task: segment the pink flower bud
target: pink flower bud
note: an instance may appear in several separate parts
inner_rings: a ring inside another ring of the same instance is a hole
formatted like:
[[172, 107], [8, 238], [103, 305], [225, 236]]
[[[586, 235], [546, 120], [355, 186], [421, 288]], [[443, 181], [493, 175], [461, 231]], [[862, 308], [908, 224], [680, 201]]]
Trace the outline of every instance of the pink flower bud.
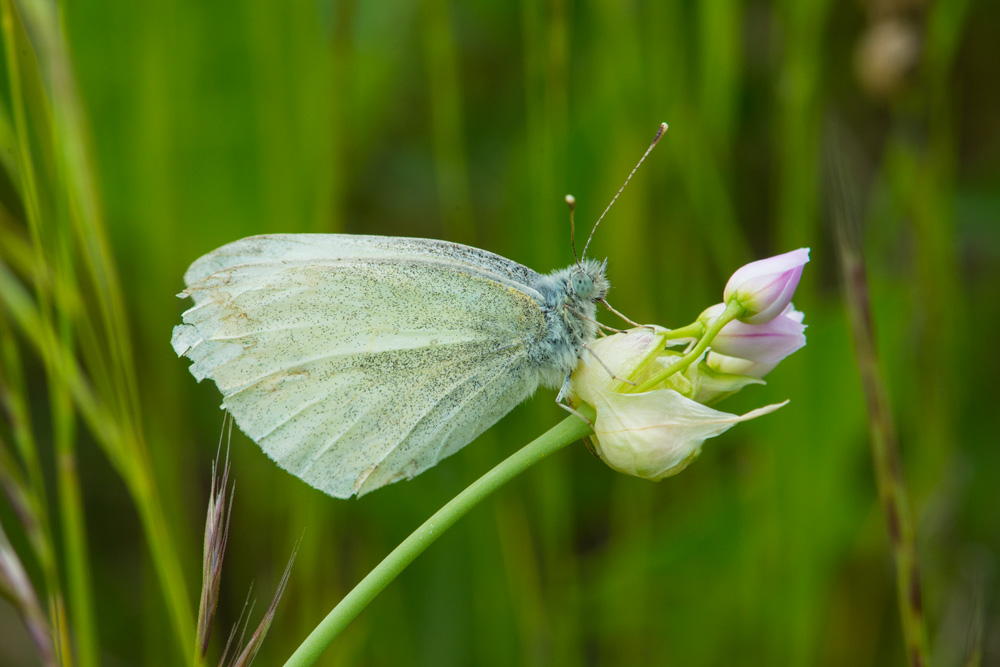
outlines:
[[799, 282], [804, 265], [809, 261], [809, 248], [802, 248], [784, 254], [753, 262], [738, 269], [731, 277], [724, 290], [724, 299], [726, 303], [737, 302], [746, 309], [746, 314], [740, 319], [747, 324], [762, 324], [770, 321], [781, 314], [790, 303]]
[[[780, 315], [763, 324], [747, 324], [738, 320], [728, 323], [712, 341], [711, 348], [716, 353], [749, 361], [775, 364], [799, 349], [806, 344], [804, 317], [803, 313], [794, 309], [793, 304], [788, 304]], [[725, 310], [725, 304], [717, 304], [703, 312], [700, 319], [712, 320]]]

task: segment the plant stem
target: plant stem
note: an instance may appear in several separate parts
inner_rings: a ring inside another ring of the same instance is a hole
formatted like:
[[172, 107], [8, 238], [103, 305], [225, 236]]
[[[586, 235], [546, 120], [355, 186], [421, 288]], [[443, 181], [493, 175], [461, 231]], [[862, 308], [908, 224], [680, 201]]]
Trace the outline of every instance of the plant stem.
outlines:
[[628, 393], [638, 393], [647, 391], [659, 385], [675, 373], [683, 370], [702, 355], [715, 337], [725, 325], [737, 318], [744, 312], [744, 307], [735, 302], [728, 304], [722, 314], [717, 317], [707, 329], [694, 348], [689, 352], [665, 369], [633, 389]]
[[[480, 502], [509, 481], [547, 456], [591, 433], [591, 427], [577, 416], [570, 416], [503, 461], [470, 485], [434, 514], [401, 543], [353, 589], [340, 602], [311, 633], [286, 662], [284, 667], [301, 667], [314, 664], [344, 628], [385, 588], [412, 562], [443, 533]], [[590, 421], [596, 417], [592, 407], [584, 404], [577, 410]]]
[[899, 447], [886, 387], [875, 348], [866, 278], [862, 267], [854, 256], [843, 259], [848, 301], [856, 355], [867, 402], [869, 426], [876, 485], [887, 523], [887, 528], [896, 565], [897, 594], [908, 661], [914, 667], [923, 667], [929, 664], [929, 652], [923, 617], [921, 586], [915, 546], [915, 534], [901, 468]]
[[698, 320], [690, 324], [677, 328], [666, 331], [663, 335], [664, 340], [674, 340], [682, 338], [700, 338], [705, 332], [705, 327], [702, 321]]
[[858, 367], [866, 400], [875, 480], [896, 567], [896, 588], [907, 661], [911, 667], [925, 667], [930, 664], [930, 652], [924, 620], [922, 588], [917, 559], [915, 530], [911, 516], [901, 462], [900, 449], [886, 383], [878, 355], [867, 270], [861, 243], [856, 205], [856, 195], [842, 156], [837, 152], [831, 156], [831, 175], [838, 251], [845, 298]]

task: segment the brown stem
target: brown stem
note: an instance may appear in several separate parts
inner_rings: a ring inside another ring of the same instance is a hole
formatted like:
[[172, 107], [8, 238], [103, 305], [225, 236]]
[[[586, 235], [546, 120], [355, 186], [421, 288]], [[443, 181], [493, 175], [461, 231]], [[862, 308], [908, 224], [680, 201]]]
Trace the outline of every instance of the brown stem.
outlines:
[[840, 152], [832, 156], [832, 204], [845, 302], [849, 317], [856, 358], [865, 395], [876, 484], [896, 565], [898, 601], [907, 658], [911, 667], [927, 667], [929, 652], [924, 619], [921, 586], [916, 554], [915, 534], [900, 462], [899, 445], [886, 384], [878, 356], [867, 273], [848, 178]]

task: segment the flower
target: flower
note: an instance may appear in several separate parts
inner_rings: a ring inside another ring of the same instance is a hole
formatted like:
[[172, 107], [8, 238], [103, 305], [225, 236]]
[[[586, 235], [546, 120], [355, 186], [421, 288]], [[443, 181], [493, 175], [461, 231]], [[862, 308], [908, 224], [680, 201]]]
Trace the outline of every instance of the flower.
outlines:
[[799, 282], [804, 265], [809, 261], [809, 248], [803, 248], [786, 253], [749, 263], [733, 273], [724, 290], [724, 300], [726, 304], [736, 303], [744, 307], [744, 314], [738, 319], [749, 324], [763, 324], [782, 314], [790, 303]]
[[[711, 342], [711, 348], [716, 353], [753, 362], [776, 364], [806, 344], [804, 318], [804, 313], [796, 310], [790, 302], [780, 315], [763, 324], [747, 324], [737, 320], [727, 323]], [[709, 323], [724, 312], [726, 304], [717, 304], [704, 311], [699, 319]]]
[[724, 355], [711, 351], [707, 355], [704, 365], [711, 369], [720, 373], [757, 378], [762, 378], [773, 370], [781, 362], [757, 362]]
[[[691, 396], [707, 399], [734, 391], [753, 381], [743, 377], [729, 379], [709, 371], [708, 377], [695, 365], [689, 366], [686, 373], [675, 373], [652, 390], [627, 394], [629, 386], [623, 379], [638, 383], [650, 378], [679, 357], [676, 352], [663, 352], [661, 331], [634, 330], [600, 339], [592, 344], [593, 354], [585, 355], [572, 377], [571, 400], [576, 404], [587, 402], [595, 408], [594, 445], [596, 453], [609, 467], [624, 473], [656, 481], [678, 473], [697, 457], [705, 440], [722, 433], [738, 422], [755, 418], [781, 407], [784, 403], [767, 406], [740, 416], [718, 411], [693, 400]], [[612, 379], [609, 369], [616, 375]]]
[[699, 403], [706, 405], [711, 405], [723, 399], [752, 384], [766, 384], [760, 377], [749, 373], [738, 373], [714, 367], [708, 361], [714, 354], [710, 352], [705, 360], [698, 364], [689, 367], [686, 374], [692, 384], [693, 392], [684, 395]]

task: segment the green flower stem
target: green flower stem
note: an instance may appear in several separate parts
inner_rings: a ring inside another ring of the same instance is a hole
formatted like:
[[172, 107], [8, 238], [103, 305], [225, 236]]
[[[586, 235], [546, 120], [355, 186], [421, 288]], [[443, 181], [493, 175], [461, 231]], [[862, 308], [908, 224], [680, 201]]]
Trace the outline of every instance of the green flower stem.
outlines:
[[[683, 370], [702, 355], [715, 337], [725, 325], [741, 316], [746, 311], [743, 306], [735, 302], [727, 303], [724, 312], [712, 322], [693, 349], [668, 367], [630, 391], [629, 393], [636, 393], [648, 391], [658, 386], [675, 373]], [[695, 325], [689, 325], [686, 329]]]
[[[412, 562], [443, 533], [480, 502], [509, 481], [547, 456], [591, 433], [591, 426], [577, 416], [570, 416], [503, 461], [466, 488], [425, 522], [401, 543], [352, 590], [340, 602], [318, 625], [285, 663], [285, 667], [301, 667], [314, 664], [347, 625]], [[597, 416], [592, 407], [583, 403], [577, 411], [592, 422]]]
[[683, 327], [671, 329], [663, 334], [663, 340], [673, 340], [683, 338], [700, 338], [705, 332], [705, 326], [703, 322], [699, 320]]

